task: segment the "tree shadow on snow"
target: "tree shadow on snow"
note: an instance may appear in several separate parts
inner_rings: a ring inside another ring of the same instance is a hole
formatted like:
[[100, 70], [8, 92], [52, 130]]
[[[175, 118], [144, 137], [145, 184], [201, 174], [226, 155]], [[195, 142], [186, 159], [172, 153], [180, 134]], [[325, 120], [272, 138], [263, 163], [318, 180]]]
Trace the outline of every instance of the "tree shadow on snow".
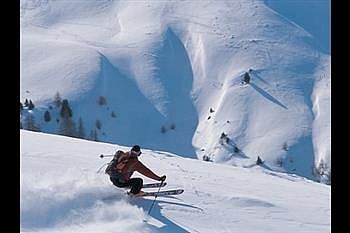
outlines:
[[271, 171], [275, 171], [273, 169], [266, 164], [264, 163], [258, 165], [261, 166], [259, 167], [266, 168], [264, 169]]
[[250, 83], [250, 84], [252, 87], [266, 98], [272, 102], [279, 105], [280, 106], [286, 109], [288, 109], [288, 108], [275, 98], [265, 91], [253, 83]]
[[[233, 157], [246, 159], [249, 158], [243, 151], [239, 149], [235, 143], [234, 143], [231, 139], [228, 143], [223, 145], [223, 146], [229, 153], [230, 158], [234, 158]], [[235, 151], [235, 149], [236, 147], [237, 151]]]
[[270, 85], [267, 81], [262, 78], [259, 74], [261, 71], [257, 70], [253, 70], [252, 72], [251, 70], [251, 74], [256, 78], [267, 85]]

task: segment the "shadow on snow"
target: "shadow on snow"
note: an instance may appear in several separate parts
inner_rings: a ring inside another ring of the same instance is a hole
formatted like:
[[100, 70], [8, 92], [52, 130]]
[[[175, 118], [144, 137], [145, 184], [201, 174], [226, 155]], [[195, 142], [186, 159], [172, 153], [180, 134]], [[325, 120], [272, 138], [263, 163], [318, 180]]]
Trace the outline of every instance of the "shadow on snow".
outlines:
[[[161, 222], [161, 223], [165, 225], [161, 227], [157, 227], [153, 225], [149, 224], [147, 225], [151, 228], [152, 232], [177, 233], [185, 233], [189, 232], [189, 231], [172, 221], [163, 215], [162, 215], [161, 211], [162, 207], [161, 204], [174, 205], [185, 208], [190, 208], [195, 211], [202, 211], [204, 210], [200, 208], [192, 205], [181, 203], [162, 200], [157, 199], [151, 211], [150, 216], [151, 217]], [[134, 204], [143, 209], [145, 213], [148, 213], [150, 208], [152, 205], [154, 199], [139, 198], [135, 198], [130, 201], [130, 204]], [[161, 197], [163, 200], [163, 198], [180, 200], [180, 199], [170, 196], [166, 196], [168, 197]], [[145, 221], [146, 223], [149, 221]]]

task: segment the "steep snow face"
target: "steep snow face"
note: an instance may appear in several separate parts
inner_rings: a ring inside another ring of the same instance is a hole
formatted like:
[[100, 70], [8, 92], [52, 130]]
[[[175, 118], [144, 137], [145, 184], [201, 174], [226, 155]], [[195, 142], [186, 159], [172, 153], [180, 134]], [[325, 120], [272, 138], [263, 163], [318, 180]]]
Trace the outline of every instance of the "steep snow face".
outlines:
[[313, 124], [313, 131], [312, 135], [315, 153], [315, 173], [322, 182], [330, 184], [331, 174], [331, 154], [330, 147], [331, 149], [330, 141], [331, 143], [330, 132], [331, 128], [330, 123], [331, 123], [330, 108], [330, 79], [330, 62], [328, 57], [323, 57], [323, 63], [320, 64], [319, 72], [317, 73], [318, 77], [315, 84], [312, 97], [313, 103], [313, 109], [315, 117]]
[[[145, 149], [139, 159], [157, 174], [167, 174], [167, 185], [162, 190], [177, 188], [184, 188], [184, 193], [175, 197], [158, 197], [149, 217], [147, 214], [154, 198], [129, 198], [125, 195], [126, 190], [115, 188], [103, 172], [103, 166], [110, 158], [100, 159], [99, 154], [112, 154], [118, 149], [126, 150], [130, 148], [114, 144], [94, 142], [67, 137], [21, 130], [20, 134], [21, 138], [20, 217], [21, 232], [98, 232], [102, 233], [113, 232], [153, 232], [199, 232], [203, 233], [246, 232], [254, 233], [269, 232], [311, 232], [328, 233], [330, 229], [330, 186], [314, 182], [295, 175], [275, 172], [255, 166], [250, 169], [206, 162], [187, 158], [165, 152]], [[147, 183], [155, 182], [135, 172], [133, 176], [143, 178]], [[102, 172], [98, 172], [101, 167]]]
[[[250, 166], [260, 155], [269, 169], [292, 172], [313, 179], [318, 179], [320, 161], [330, 161], [329, 124], [329, 86], [326, 81], [319, 81], [320, 73], [325, 73], [326, 80], [330, 80], [328, 55], [323, 55], [309, 42], [313, 40], [312, 35], [294, 23], [269, 8], [264, 1], [120, 1], [22, 1], [21, 2], [21, 101], [31, 99], [36, 107], [30, 112], [23, 110], [21, 118], [23, 127], [28, 129], [28, 116], [33, 115], [42, 132], [59, 133], [61, 122], [58, 107], [53, 106], [54, 95], [58, 92], [62, 98], [67, 99], [73, 111], [72, 118], [78, 128], [79, 121], [84, 129], [86, 138], [125, 145], [139, 144], [143, 147], [172, 152], [188, 157], [210, 160], [240, 166]], [[242, 80], [246, 71], [250, 76], [250, 83], [242, 86]], [[46, 110], [51, 114], [52, 121], [44, 121], [43, 116]], [[106, 100], [102, 105], [100, 99]]]
[[[69, 99], [85, 98], [85, 95], [99, 83], [100, 73], [100, 56], [96, 51], [81, 45], [62, 41], [55, 42], [53, 45], [52, 41], [40, 39], [40, 46], [38, 46], [37, 37], [35, 36], [29, 39], [24, 36], [22, 39], [21, 60], [21, 90], [21, 95], [28, 96], [37, 103], [47, 107], [53, 97], [52, 93], [58, 92], [62, 95]], [[67, 51], [71, 52], [70, 56], [67, 55]], [[56, 71], [59, 71], [60, 76], [57, 75]], [[24, 78], [26, 77], [36, 77], [34, 78]]]
[[304, 1], [297, 1], [281, 0], [277, 1], [271, 0], [265, 0], [266, 5], [267, 5], [274, 10], [291, 21], [302, 27], [313, 35], [313, 39], [312, 43], [323, 52], [330, 55], [331, 48], [330, 44], [331, 38], [330, 34], [331, 28], [330, 16], [331, 12], [331, 0]]

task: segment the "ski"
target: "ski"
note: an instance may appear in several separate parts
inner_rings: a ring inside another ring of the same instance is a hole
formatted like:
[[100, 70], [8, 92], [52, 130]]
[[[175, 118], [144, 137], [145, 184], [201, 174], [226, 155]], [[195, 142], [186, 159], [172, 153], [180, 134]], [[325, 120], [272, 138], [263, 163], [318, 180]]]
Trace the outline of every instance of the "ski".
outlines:
[[176, 189], [172, 190], [168, 190], [156, 192], [144, 192], [144, 194], [140, 196], [142, 197], [149, 196], [160, 196], [177, 195], [181, 194], [185, 191], [182, 189]]
[[163, 185], [161, 187], [163, 187], [168, 183], [164, 182], [163, 183], [153, 183], [143, 184], [143, 187], [141, 188], [155, 188], [160, 187], [161, 184]]

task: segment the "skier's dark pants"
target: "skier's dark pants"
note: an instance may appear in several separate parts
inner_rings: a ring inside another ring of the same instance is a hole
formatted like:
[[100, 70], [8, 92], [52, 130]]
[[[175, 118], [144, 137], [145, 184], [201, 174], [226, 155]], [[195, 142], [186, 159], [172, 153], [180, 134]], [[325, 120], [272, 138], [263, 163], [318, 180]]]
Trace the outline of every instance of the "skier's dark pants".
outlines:
[[120, 182], [119, 179], [112, 177], [110, 177], [110, 179], [115, 186], [123, 188], [128, 187], [132, 188], [131, 189], [130, 192], [134, 194], [135, 194], [139, 193], [143, 185], [143, 180], [140, 178], [132, 178], [127, 181], [123, 182]]

